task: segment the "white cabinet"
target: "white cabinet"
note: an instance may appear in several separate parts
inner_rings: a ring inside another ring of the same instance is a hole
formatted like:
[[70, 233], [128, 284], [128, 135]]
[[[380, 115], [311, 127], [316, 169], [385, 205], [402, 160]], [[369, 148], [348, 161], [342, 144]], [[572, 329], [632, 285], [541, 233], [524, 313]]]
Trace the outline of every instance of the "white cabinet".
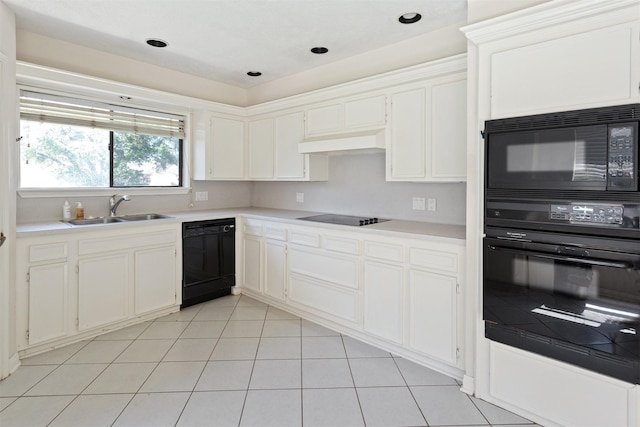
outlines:
[[267, 117], [257, 118], [249, 121], [247, 146], [248, 152], [248, 178], [252, 180], [319, 181], [328, 180], [328, 160], [326, 155], [312, 155], [299, 153], [298, 146], [304, 137], [304, 112], [298, 111]]
[[307, 116], [305, 134], [310, 137], [357, 131], [372, 128], [383, 128], [386, 124], [386, 96], [382, 94], [360, 98], [349, 98], [326, 104], [323, 104], [307, 109]]
[[209, 112], [198, 111], [193, 114], [194, 138], [193, 144], [194, 154], [194, 169], [193, 173], [194, 179], [203, 180], [236, 180], [245, 178], [245, 120], [237, 118], [222, 117]]
[[414, 349], [440, 360], [452, 364], [456, 364], [457, 350], [457, 282], [455, 277], [442, 275], [420, 270], [410, 269], [409, 274], [408, 310], [409, 324], [409, 346]]
[[404, 270], [402, 266], [370, 261], [364, 261], [364, 330], [372, 334], [397, 343], [403, 343], [403, 329], [404, 297], [403, 280]]
[[466, 176], [466, 80], [464, 74], [460, 73], [425, 81], [422, 85], [394, 93], [391, 98], [390, 141], [387, 150], [387, 180], [405, 181], [454, 182], [464, 181]]
[[127, 253], [117, 253], [108, 255], [80, 259], [78, 265], [78, 330], [81, 331], [110, 324], [128, 317], [129, 290], [130, 286], [129, 279], [129, 257]]
[[74, 316], [70, 302], [69, 257], [69, 242], [58, 237], [35, 239], [19, 239], [16, 245], [17, 259], [17, 271], [18, 277], [24, 277], [24, 283], [20, 279], [16, 288], [17, 314], [18, 349], [62, 338], [70, 334]]
[[17, 239], [17, 277], [25, 277], [24, 285], [16, 288], [16, 312], [17, 346], [23, 356], [41, 352], [57, 346], [92, 337], [99, 333], [163, 315], [177, 309], [181, 287], [181, 265], [178, 259], [180, 226], [175, 224], [133, 227], [105, 226], [85, 228], [86, 232], [66, 233], [62, 230], [54, 235], [21, 238]]
[[391, 141], [388, 151], [388, 158], [391, 164], [391, 178], [400, 180], [405, 179], [423, 179], [426, 174], [426, 115], [425, 111], [426, 103], [426, 91], [423, 87], [408, 91], [394, 94], [391, 101]]
[[265, 239], [264, 264], [264, 293], [279, 300], [284, 300], [286, 295], [285, 284], [286, 258], [286, 242], [269, 239]]
[[266, 118], [249, 122], [248, 139], [248, 150], [249, 172], [248, 174], [250, 179], [274, 179], [275, 149], [274, 118]]
[[528, 41], [524, 45], [495, 52], [490, 56], [491, 68], [491, 117], [496, 118], [554, 111], [577, 109], [593, 106], [611, 105], [638, 102], [639, 96], [638, 89], [640, 48], [638, 16], [636, 22], [558, 37], [557, 33], [549, 34], [552, 38], [535, 43]]
[[176, 303], [177, 296], [176, 287], [176, 249], [175, 245], [171, 245], [135, 251], [134, 256], [135, 283], [134, 304], [134, 312], [136, 315], [145, 313], [172, 305]]

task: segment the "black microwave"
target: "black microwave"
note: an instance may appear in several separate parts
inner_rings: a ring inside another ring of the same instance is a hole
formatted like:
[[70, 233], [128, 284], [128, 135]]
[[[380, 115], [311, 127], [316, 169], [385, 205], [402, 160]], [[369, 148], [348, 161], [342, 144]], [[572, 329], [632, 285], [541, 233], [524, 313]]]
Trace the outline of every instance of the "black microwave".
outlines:
[[535, 190], [631, 192], [638, 192], [638, 139], [640, 115], [640, 104], [624, 105], [535, 115], [485, 121], [485, 184], [487, 190]]

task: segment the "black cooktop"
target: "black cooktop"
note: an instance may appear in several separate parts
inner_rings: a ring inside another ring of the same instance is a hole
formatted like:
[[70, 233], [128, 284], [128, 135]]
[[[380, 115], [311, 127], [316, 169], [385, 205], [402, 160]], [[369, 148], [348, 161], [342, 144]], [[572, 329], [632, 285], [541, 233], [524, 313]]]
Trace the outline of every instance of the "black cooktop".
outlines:
[[375, 217], [364, 217], [343, 215], [329, 214], [322, 214], [313, 216], [297, 218], [297, 219], [311, 221], [335, 224], [343, 225], [356, 226], [361, 226], [373, 224], [388, 221], [387, 219], [382, 219]]

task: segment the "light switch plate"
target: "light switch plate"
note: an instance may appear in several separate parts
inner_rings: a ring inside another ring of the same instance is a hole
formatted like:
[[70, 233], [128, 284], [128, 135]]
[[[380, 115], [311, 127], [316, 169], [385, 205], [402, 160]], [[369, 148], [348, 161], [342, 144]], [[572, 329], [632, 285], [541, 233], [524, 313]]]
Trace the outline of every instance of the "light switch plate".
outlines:
[[435, 212], [436, 210], [436, 199], [434, 198], [428, 198], [427, 201], [427, 210], [430, 211]]
[[296, 202], [300, 203], [304, 203], [304, 193], [299, 192], [297, 193], [296, 194]]
[[421, 197], [413, 197], [413, 210], [425, 210], [425, 198]]

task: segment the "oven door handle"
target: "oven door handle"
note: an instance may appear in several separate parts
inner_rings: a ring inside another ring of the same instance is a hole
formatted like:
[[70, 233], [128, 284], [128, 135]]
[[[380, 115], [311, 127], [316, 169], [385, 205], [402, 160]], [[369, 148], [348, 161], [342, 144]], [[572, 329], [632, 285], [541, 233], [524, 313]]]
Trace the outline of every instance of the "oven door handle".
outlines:
[[504, 251], [519, 254], [525, 254], [528, 256], [545, 259], [556, 260], [566, 262], [570, 262], [589, 265], [623, 269], [633, 269], [633, 264], [625, 262], [617, 262], [598, 259], [592, 259], [578, 258], [570, 256], [545, 254], [541, 253], [537, 253], [525, 250], [517, 250], [490, 245], [487, 246], [492, 250], [497, 251]]

